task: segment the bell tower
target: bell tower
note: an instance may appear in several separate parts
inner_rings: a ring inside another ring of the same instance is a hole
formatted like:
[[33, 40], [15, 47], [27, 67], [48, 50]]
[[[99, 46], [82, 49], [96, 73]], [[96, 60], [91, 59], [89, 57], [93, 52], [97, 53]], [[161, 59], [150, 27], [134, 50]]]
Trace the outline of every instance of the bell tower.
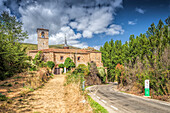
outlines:
[[38, 50], [47, 49], [49, 49], [49, 44], [48, 46], [49, 39], [48, 34], [49, 36], [49, 30], [47, 29], [41, 28], [37, 28], [37, 34], [38, 46]]

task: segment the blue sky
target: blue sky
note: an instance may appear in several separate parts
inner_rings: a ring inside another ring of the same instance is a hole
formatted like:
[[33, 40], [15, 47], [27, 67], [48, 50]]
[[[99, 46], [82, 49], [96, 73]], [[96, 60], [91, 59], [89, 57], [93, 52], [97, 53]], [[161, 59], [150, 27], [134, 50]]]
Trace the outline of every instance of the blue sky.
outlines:
[[[146, 33], [146, 30], [147, 32], [149, 26], [153, 23], [157, 24], [161, 18], [162, 22], [163, 21], [169, 16], [170, 16], [170, 0], [130, 0], [124, 0], [123, 3], [123, 8], [118, 10], [116, 13], [115, 20], [114, 18], [114, 23], [121, 25], [124, 30], [124, 33], [121, 35], [116, 35], [112, 36], [100, 34], [101, 35], [95, 35], [93, 39], [89, 39], [83, 38], [85, 39], [80, 39], [81, 41], [85, 41], [90, 45], [88, 46], [92, 46], [105, 45], [103, 44], [107, 41], [110, 41], [112, 38], [115, 42], [115, 40], [121, 40], [123, 44], [124, 43], [129, 40], [130, 35], [133, 34], [136, 36], [140, 35], [140, 33]], [[140, 9], [144, 10], [144, 13], [140, 13], [136, 11], [136, 8], [140, 8]], [[132, 21], [136, 24], [134, 25], [130, 25], [129, 26], [128, 21]]]
[[170, 0], [56, 0], [10, 0], [0, 0], [0, 12], [4, 11], [8, 11], [12, 15], [16, 15], [18, 20], [23, 22], [23, 30], [28, 32], [30, 38], [24, 41], [26, 43], [32, 43], [37, 44], [37, 38], [36, 29], [41, 27], [49, 29], [50, 33], [49, 38], [49, 45], [62, 44], [64, 43], [64, 37], [67, 36], [68, 44], [76, 47], [85, 48], [89, 46], [99, 49], [106, 41], [110, 41], [111, 39], [116, 40], [121, 40], [124, 44], [124, 42], [129, 40], [129, 37], [132, 33], [136, 36], [147, 31], [148, 27], [153, 23], [157, 24], [160, 19], [163, 21], [170, 15]]

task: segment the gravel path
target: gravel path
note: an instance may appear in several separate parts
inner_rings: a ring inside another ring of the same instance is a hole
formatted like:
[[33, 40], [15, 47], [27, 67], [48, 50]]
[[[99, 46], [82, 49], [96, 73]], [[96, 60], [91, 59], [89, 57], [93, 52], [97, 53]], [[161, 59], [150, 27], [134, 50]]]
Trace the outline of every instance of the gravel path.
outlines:
[[7, 111], [10, 111], [14, 113], [92, 113], [92, 110], [89, 104], [85, 99], [85, 98], [79, 88], [79, 85], [74, 83], [64, 86], [65, 80], [65, 76], [67, 75], [55, 75], [53, 79], [49, 80], [43, 87], [31, 92], [26, 96], [15, 99], [15, 101], [13, 101], [11, 106], [7, 106], [11, 109]]
[[34, 95], [32, 97], [31, 95], [32, 101], [30, 103], [32, 107], [33, 105], [32, 111], [35, 112], [54, 112], [65, 113], [66, 111], [65, 112], [65, 108], [64, 93], [65, 95], [64, 85], [65, 75], [56, 75], [53, 80], [52, 78], [47, 84], [46, 83], [44, 87], [37, 90], [31, 93]]

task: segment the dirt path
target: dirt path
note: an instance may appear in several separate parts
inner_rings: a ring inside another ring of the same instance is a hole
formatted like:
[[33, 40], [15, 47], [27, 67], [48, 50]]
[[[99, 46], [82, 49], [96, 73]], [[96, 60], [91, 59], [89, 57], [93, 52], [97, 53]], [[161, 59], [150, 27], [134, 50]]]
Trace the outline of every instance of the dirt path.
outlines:
[[85, 101], [85, 99], [83, 95], [80, 93], [82, 93], [79, 89], [79, 85], [73, 83], [66, 86], [64, 86], [65, 80], [65, 76], [67, 75], [55, 75], [53, 79], [49, 80], [43, 87], [36, 90], [27, 94], [26, 96], [16, 98], [8, 107], [9, 108], [7, 112], [10, 111], [10, 112], [23, 113], [66, 113], [92, 113], [92, 110], [87, 101]]
[[35, 112], [57, 112], [64, 113], [66, 112], [65, 109], [64, 92], [65, 94], [64, 85], [64, 79], [65, 75], [58, 75], [53, 78], [55, 79], [51, 79], [47, 84], [46, 83], [44, 87], [37, 90], [32, 93], [34, 95], [30, 97], [32, 98], [32, 101], [30, 103], [32, 107], [33, 105], [32, 111]]

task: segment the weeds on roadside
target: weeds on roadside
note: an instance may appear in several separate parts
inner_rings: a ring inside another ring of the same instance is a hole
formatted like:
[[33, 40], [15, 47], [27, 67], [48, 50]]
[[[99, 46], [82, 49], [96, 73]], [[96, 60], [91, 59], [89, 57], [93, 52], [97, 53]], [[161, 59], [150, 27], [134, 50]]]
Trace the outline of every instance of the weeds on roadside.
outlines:
[[13, 77], [13, 79], [18, 79], [23, 77], [21, 76], [15, 76], [17, 77]]
[[13, 83], [16, 84], [20, 84], [17, 82]]
[[7, 101], [8, 100], [8, 96], [7, 98], [4, 94], [3, 96], [0, 92], [0, 101]]
[[86, 95], [88, 101], [93, 110], [93, 113], [109, 113], [106, 109], [96, 102], [88, 95]]
[[[89, 72], [86, 67], [87, 66], [81, 65], [77, 67], [72, 73], [68, 73], [66, 78], [66, 82], [65, 85], [67, 85], [73, 83], [80, 84], [78, 85], [82, 86], [83, 85], [83, 81], [86, 79], [83, 77], [89, 74]], [[108, 113], [108, 111], [103, 107], [92, 99], [89, 95], [88, 96], [86, 91], [82, 91], [82, 94], [86, 97], [86, 101], [87, 99], [89, 103], [93, 110], [93, 113]], [[82, 87], [80, 87], [80, 88], [81, 89]], [[86, 87], [88, 87], [87, 85]]]
[[29, 88], [30, 91], [34, 91], [34, 89], [33, 88]]
[[67, 80], [66, 84], [75, 83], [81, 82], [81, 84], [84, 80], [84, 75], [80, 73], [76, 74], [68, 74], [66, 80]]
[[9, 84], [6, 86], [11, 87], [12, 87], [12, 84]]

